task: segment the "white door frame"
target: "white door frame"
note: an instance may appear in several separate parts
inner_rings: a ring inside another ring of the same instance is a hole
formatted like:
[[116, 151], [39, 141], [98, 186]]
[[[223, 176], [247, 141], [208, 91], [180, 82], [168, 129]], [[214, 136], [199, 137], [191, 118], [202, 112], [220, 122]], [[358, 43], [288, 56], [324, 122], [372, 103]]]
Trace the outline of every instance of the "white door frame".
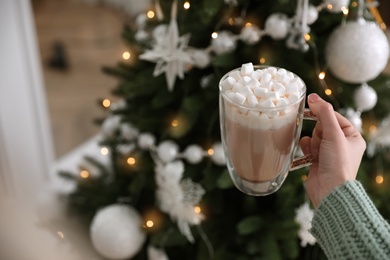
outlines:
[[33, 16], [30, 0], [0, 0], [0, 135], [0, 196], [9, 196], [19, 198], [28, 198], [37, 194], [44, 183], [48, 183], [54, 164], [54, 152], [48, 114], [46, 97], [45, 93]]

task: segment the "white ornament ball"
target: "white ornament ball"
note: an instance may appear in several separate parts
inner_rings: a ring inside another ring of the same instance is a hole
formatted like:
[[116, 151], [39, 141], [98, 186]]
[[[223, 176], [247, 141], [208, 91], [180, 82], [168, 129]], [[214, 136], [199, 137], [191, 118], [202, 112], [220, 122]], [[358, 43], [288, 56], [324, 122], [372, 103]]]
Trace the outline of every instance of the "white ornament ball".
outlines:
[[141, 133], [138, 137], [138, 144], [141, 149], [148, 149], [152, 148], [155, 144], [155, 137], [150, 133]]
[[203, 158], [204, 151], [203, 150], [199, 145], [191, 145], [187, 147], [183, 153], [184, 157], [188, 162], [192, 164], [196, 164], [200, 162]]
[[327, 8], [329, 12], [336, 13], [341, 13], [344, 8], [348, 8], [350, 1], [351, 0], [324, 0], [324, 4]]
[[140, 31], [137, 31], [135, 35], [134, 34], [135, 39], [139, 42], [143, 42], [149, 39], [149, 35], [146, 31], [142, 30], [138, 30]]
[[387, 64], [389, 56], [389, 43], [384, 33], [375, 22], [368, 22], [360, 20], [361, 21], [351, 21], [344, 24], [335, 29], [330, 36], [326, 48], [326, 58], [329, 68], [333, 75], [346, 82], [351, 83], [364, 83], [377, 77], [384, 69]]
[[141, 218], [136, 210], [129, 206], [119, 204], [115, 204], [106, 207], [98, 211], [94, 217], [90, 229], [90, 235], [93, 245], [97, 252], [106, 258], [114, 260], [127, 259], [138, 253], [142, 246], [145, 240], [145, 234], [141, 228]]
[[221, 166], [226, 165], [225, 156], [223, 147], [221, 143], [217, 143], [212, 146], [213, 151], [214, 151], [212, 155], [210, 156], [212, 161], [216, 164]]
[[236, 47], [236, 40], [234, 36], [231, 32], [227, 31], [220, 31], [222, 32], [218, 32], [218, 34], [216, 38], [212, 38], [211, 46], [213, 51], [217, 54], [221, 54], [233, 51]]
[[318, 11], [316, 7], [312, 5], [309, 5], [308, 8], [307, 15], [306, 20], [307, 18], [307, 24], [310, 25], [314, 23], [316, 20], [317, 22], [318, 16]]
[[196, 67], [201, 69], [205, 68], [210, 65], [210, 63], [211, 59], [209, 54], [207, 51], [199, 49], [194, 49], [189, 53], [191, 54], [192, 64]]
[[122, 135], [123, 138], [130, 141], [136, 139], [139, 134], [139, 133], [138, 129], [134, 127], [131, 123], [122, 123], [120, 127], [120, 131]]
[[173, 161], [175, 159], [176, 159], [179, 149], [178, 145], [174, 143], [174, 142], [170, 140], [166, 140], [159, 144], [159, 145], [157, 148], [157, 154], [160, 159], [165, 163]]
[[148, 18], [146, 14], [144, 13], [142, 13], [137, 16], [135, 21], [137, 26], [138, 26], [139, 29], [141, 29], [145, 28]]
[[345, 114], [345, 116], [358, 131], [361, 132], [362, 130], [362, 124], [361, 113], [357, 111], [355, 111], [351, 108], [347, 108], [344, 114]]
[[366, 84], [363, 84], [355, 90], [354, 94], [354, 98], [355, 104], [358, 110], [362, 111], [366, 111], [370, 110], [375, 107], [375, 106], [377, 102], [377, 94], [375, 90], [370, 86]]
[[244, 42], [251, 45], [256, 43], [260, 41], [262, 36], [262, 32], [261, 31], [257, 26], [253, 25], [252, 26], [246, 27], [246, 26], [242, 29], [239, 38]]
[[279, 13], [274, 13], [268, 17], [265, 23], [265, 31], [269, 36], [275, 40], [277, 40], [284, 39], [287, 35], [291, 26], [289, 22], [288, 18], [285, 14]]
[[118, 129], [120, 124], [121, 119], [120, 116], [110, 116], [105, 119], [102, 125], [102, 131], [105, 136], [109, 137], [113, 136]]

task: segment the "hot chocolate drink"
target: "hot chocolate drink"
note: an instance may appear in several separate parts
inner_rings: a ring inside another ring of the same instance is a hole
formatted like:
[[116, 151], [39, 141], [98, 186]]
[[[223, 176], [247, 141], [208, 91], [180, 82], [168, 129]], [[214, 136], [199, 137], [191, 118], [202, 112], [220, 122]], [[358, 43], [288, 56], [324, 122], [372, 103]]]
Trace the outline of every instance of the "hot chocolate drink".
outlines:
[[221, 96], [221, 130], [229, 171], [235, 183], [240, 182], [239, 186], [249, 187], [263, 183], [267, 186], [258, 189], [268, 189], [267, 185], [272, 186], [277, 182], [283, 181], [289, 171], [294, 151], [299, 135], [302, 118], [302, 112], [304, 104], [305, 87], [303, 81], [294, 74], [285, 70], [272, 67], [256, 69], [249, 63], [243, 65], [240, 69], [234, 70], [223, 77], [220, 84]]

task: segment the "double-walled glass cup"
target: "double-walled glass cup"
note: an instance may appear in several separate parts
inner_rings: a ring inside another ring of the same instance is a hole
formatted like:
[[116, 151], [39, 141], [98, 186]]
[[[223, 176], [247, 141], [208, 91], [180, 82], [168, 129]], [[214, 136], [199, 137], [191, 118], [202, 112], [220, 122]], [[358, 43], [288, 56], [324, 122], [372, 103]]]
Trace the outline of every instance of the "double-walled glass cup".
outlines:
[[[297, 100], [284, 106], [269, 108], [250, 107], [236, 103], [223, 90], [222, 83], [229, 75], [233, 70], [222, 77], [219, 84], [220, 94], [220, 117], [221, 137], [228, 169], [231, 178], [238, 189], [247, 194], [257, 196], [263, 196], [276, 192], [282, 185], [287, 176], [289, 171], [295, 170], [311, 164], [311, 155], [295, 158], [295, 152], [299, 142], [303, 119], [316, 119], [309, 109], [305, 109], [306, 86], [302, 80], [294, 74], [293, 75], [299, 79], [303, 85]], [[255, 70], [267, 68], [266, 66], [254, 66]]]

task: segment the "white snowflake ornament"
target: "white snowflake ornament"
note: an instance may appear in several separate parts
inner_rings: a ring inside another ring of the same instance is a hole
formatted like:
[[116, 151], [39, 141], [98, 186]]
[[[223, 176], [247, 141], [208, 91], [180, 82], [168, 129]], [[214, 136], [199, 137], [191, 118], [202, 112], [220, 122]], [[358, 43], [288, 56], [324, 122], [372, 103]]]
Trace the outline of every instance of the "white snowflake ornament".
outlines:
[[296, 213], [295, 220], [300, 226], [300, 230], [298, 232], [298, 236], [300, 237], [301, 241], [301, 246], [304, 247], [308, 244], [313, 245], [316, 243], [316, 239], [313, 237], [309, 231], [311, 228], [311, 222], [313, 218], [314, 213], [310, 206], [308, 202], [303, 203], [300, 207], [296, 209]]
[[279, 13], [274, 13], [268, 17], [265, 23], [265, 31], [267, 35], [268, 35], [275, 40], [277, 40], [284, 39], [287, 35], [291, 26], [291, 25], [288, 18], [285, 14]]

